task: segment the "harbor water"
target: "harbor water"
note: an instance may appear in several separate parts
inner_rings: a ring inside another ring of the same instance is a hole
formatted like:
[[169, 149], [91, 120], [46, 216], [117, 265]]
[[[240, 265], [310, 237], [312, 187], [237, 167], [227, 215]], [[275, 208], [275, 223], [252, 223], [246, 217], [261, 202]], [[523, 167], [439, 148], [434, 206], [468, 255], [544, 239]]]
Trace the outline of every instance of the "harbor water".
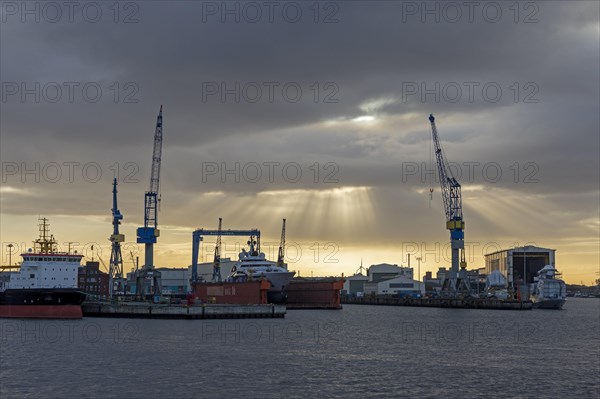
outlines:
[[600, 299], [569, 298], [564, 310], [507, 311], [347, 305], [341, 310], [290, 310], [284, 319], [208, 320], [164, 320], [85, 318], [77, 321], [0, 319], [0, 398], [97, 398], [198, 397], [298, 398], [337, 397], [353, 398], [378, 397], [465, 397], [472, 398], [503, 397], [544, 398], [571, 397], [591, 398], [600, 396]]

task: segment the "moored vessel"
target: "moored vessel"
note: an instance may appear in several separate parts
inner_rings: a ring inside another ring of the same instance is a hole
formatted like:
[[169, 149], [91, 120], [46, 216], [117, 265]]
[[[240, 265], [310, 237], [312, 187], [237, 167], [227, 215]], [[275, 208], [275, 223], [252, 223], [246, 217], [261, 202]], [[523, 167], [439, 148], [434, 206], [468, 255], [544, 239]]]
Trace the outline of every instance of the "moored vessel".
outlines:
[[56, 242], [53, 236], [49, 234], [49, 226], [46, 218], [42, 218], [40, 225], [40, 238], [34, 241], [34, 247], [21, 254], [22, 260], [18, 272], [2, 272], [0, 278], [0, 317], [19, 318], [61, 318], [70, 319], [82, 317], [81, 305], [85, 298], [85, 294], [79, 290], [77, 284], [78, 269], [83, 256], [76, 253], [56, 251]]
[[270, 287], [267, 293], [267, 298], [270, 303], [278, 303], [285, 302], [286, 298], [285, 290], [295, 274], [295, 272], [290, 272], [284, 267], [279, 265], [275, 262], [267, 260], [264, 253], [260, 251], [254, 238], [250, 236], [250, 240], [246, 243], [249, 245], [249, 250], [242, 249], [239, 255], [239, 259], [233, 267], [231, 273], [226, 280], [233, 282], [243, 282], [261, 279], [265, 279], [269, 281]]
[[560, 274], [554, 266], [550, 265], [547, 265], [538, 271], [533, 283], [530, 285], [531, 299], [534, 308], [547, 309], [562, 309], [566, 301], [566, 283], [560, 278]]

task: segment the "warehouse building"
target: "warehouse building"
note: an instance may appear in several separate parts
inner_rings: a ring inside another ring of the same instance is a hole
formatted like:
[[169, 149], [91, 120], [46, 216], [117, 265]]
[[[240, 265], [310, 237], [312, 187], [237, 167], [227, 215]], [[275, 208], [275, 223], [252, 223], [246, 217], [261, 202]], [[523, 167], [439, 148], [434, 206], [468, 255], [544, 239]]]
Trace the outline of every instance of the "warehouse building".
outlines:
[[364, 294], [365, 288], [365, 284], [369, 278], [362, 274], [356, 274], [350, 277], [346, 277], [343, 285], [342, 294], [347, 295], [356, 296], [360, 296]]
[[507, 281], [509, 285], [513, 287], [523, 284], [523, 279], [526, 284], [533, 283], [537, 272], [546, 265], [550, 265], [555, 266], [555, 250], [546, 248], [531, 246], [523, 246], [499, 251], [485, 255], [485, 274], [489, 275], [496, 270], [500, 271]]
[[397, 277], [398, 276], [403, 276], [412, 279], [413, 277], [413, 268], [399, 266], [396, 264], [391, 264], [383, 263], [374, 265], [373, 265], [367, 269], [367, 274], [369, 282], [377, 282]]
[[352, 295], [357, 295], [360, 291], [366, 295], [407, 295], [424, 294], [425, 290], [424, 284], [413, 279], [413, 269], [408, 267], [404, 267], [393, 264], [382, 263], [373, 265], [367, 269], [367, 276], [359, 274], [347, 278], [344, 287], [345, 293]]
[[394, 278], [382, 281], [377, 284], [377, 295], [412, 295], [416, 294], [425, 295], [425, 284], [423, 283], [404, 276], [399, 276]]

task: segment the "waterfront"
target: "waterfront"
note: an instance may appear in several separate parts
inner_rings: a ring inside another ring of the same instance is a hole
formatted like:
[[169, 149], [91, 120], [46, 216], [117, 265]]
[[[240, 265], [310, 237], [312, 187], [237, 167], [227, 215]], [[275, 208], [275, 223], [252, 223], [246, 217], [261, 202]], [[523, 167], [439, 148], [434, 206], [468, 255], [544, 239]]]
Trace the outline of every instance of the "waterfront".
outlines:
[[505, 397], [597, 397], [599, 393], [600, 300], [571, 298], [563, 311], [534, 310], [529, 312], [346, 305], [342, 311], [290, 310], [284, 320], [138, 320], [85, 318], [78, 321], [0, 320], [0, 398], [80, 398], [205, 397], [331, 397], [489, 397], [490, 391]]

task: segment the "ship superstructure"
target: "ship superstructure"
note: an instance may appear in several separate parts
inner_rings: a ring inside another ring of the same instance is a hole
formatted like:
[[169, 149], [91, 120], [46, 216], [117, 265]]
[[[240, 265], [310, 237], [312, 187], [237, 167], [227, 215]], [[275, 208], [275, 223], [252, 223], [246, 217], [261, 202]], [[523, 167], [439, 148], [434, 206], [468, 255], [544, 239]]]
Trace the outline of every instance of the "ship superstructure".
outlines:
[[535, 308], [548, 309], [561, 309], [566, 301], [566, 285], [564, 281], [560, 279], [561, 275], [555, 267], [551, 265], [547, 265], [538, 271], [533, 283], [530, 287], [531, 293], [531, 299]]

